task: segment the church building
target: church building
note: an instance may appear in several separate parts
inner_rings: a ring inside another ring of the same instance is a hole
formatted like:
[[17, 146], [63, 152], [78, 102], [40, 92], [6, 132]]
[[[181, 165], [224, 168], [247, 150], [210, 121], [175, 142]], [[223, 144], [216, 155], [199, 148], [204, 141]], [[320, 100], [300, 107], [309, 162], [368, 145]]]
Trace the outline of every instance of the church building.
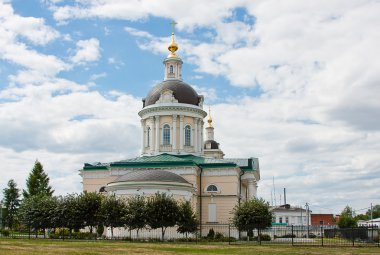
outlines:
[[[164, 79], [150, 90], [147, 95], [142, 101], [142, 108], [138, 113], [141, 119], [141, 153], [139, 157], [106, 163], [85, 163], [80, 173], [83, 179], [83, 190], [90, 192], [96, 191], [125, 197], [138, 195], [149, 196], [153, 195], [157, 192], [164, 192], [179, 200], [190, 200], [201, 224], [216, 223], [228, 223], [232, 216], [231, 211], [239, 202], [257, 196], [257, 184], [260, 179], [260, 173], [259, 162], [257, 158], [225, 158], [219, 143], [214, 138], [214, 129], [211, 116], [204, 109], [204, 97], [200, 95], [189, 85], [182, 80], [182, 66], [183, 62], [177, 54], [178, 46], [172, 32], [171, 41], [168, 47], [169, 54], [164, 60]], [[236, 124], [231, 121], [231, 128]], [[207, 123], [203, 120], [208, 116]]]

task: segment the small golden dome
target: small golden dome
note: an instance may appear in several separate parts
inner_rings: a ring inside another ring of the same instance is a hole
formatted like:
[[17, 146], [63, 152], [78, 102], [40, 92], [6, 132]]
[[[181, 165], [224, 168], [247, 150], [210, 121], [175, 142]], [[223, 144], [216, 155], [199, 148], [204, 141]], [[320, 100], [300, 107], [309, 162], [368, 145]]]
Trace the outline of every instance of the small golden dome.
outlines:
[[178, 49], [179, 48], [177, 43], [175, 42], [174, 33], [173, 31], [171, 38], [171, 41], [168, 47], [168, 49], [170, 52], [171, 53], [167, 56], [170, 57], [177, 57], [176, 52]]
[[209, 117], [207, 123], [208, 121], [209, 127], [212, 127], [212, 120], [210, 106], [209, 109]]

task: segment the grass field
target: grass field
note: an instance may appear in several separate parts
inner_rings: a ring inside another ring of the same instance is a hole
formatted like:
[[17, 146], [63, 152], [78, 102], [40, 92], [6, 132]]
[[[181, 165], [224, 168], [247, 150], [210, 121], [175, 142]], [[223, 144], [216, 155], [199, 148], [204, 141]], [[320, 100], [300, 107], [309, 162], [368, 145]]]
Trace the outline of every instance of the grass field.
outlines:
[[97, 242], [75, 241], [43, 240], [34, 240], [0, 239], [0, 255], [39, 254], [52, 254], [56, 255], [67, 254], [105, 254], [109, 255], [118, 254], [150, 254], [154, 255], [169, 254], [254, 254], [266, 255], [283, 254], [293, 255], [294, 254], [308, 254], [312, 255], [327, 254], [351, 255], [362, 254], [380, 254], [380, 248], [374, 247], [370, 248], [342, 247], [295, 247], [280, 245], [263, 246], [253, 245], [204, 244], [184, 244], [162, 243], [132, 243], [115, 241], [95, 241]]

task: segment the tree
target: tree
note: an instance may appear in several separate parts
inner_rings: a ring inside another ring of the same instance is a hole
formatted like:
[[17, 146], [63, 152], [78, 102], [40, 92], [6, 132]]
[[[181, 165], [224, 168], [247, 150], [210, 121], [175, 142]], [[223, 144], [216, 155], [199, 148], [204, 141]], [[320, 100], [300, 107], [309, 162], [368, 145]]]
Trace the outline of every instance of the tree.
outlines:
[[144, 197], [138, 195], [133, 197], [128, 198], [123, 219], [123, 222], [124, 220], [126, 226], [131, 230], [136, 229], [137, 231], [137, 236], [138, 238], [139, 230], [145, 227], [147, 223], [147, 210], [146, 201]]
[[102, 223], [106, 226], [111, 228], [111, 238], [113, 238], [113, 228], [116, 227], [120, 227], [124, 225], [122, 221], [122, 219], [125, 214], [126, 206], [123, 200], [122, 199], [118, 199], [115, 195], [110, 195], [112, 196], [107, 196], [103, 198], [101, 205], [101, 207], [100, 214], [102, 219]]
[[190, 203], [190, 201], [183, 201], [179, 206], [179, 211], [177, 223], [178, 227], [177, 232], [184, 234], [185, 233], [187, 239], [188, 233], [193, 233], [197, 231], [198, 227], [198, 222], [195, 214], [192, 209], [192, 207]]
[[101, 203], [102, 199], [102, 195], [98, 193], [94, 192], [84, 192], [86, 193], [82, 193], [79, 197], [79, 206], [81, 210], [82, 219], [84, 220], [84, 226], [88, 226], [90, 229], [90, 233], [94, 232], [93, 231], [93, 227], [95, 227], [99, 224], [101, 220], [100, 215]]
[[17, 187], [17, 185], [13, 179], [12, 179], [8, 181], [7, 188], [4, 188], [3, 192], [4, 198], [4, 205], [6, 208], [6, 216], [5, 223], [6, 221], [8, 227], [12, 229], [14, 223], [17, 210], [20, 204], [20, 201], [19, 196], [20, 198], [19, 190]]
[[37, 160], [36, 160], [33, 168], [30, 173], [26, 183], [27, 189], [23, 191], [23, 197], [26, 198], [36, 195], [43, 195], [52, 196], [53, 192], [52, 188], [49, 184], [49, 179], [48, 175], [44, 172], [43, 167], [43, 165]]
[[[376, 205], [372, 207], [372, 219], [380, 218], [380, 205]], [[366, 214], [368, 217], [369, 220], [371, 217], [371, 209], [369, 209]]]
[[271, 226], [272, 222], [272, 213], [270, 210], [269, 203], [262, 199], [253, 198], [242, 203], [236, 206], [233, 210], [233, 217], [232, 221], [239, 231], [244, 231], [251, 232], [255, 229], [263, 229]]
[[353, 216], [353, 212], [352, 208], [347, 205], [341, 213], [338, 224], [339, 227], [342, 228], [356, 227], [357, 225], [357, 223]]
[[59, 198], [57, 207], [56, 212], [56, 227], [65, 227], [69, 229], [69, 234], [71, 238], [72, 229], [78, 230], [84, 226], [84, 222], [82, 210], [79, 199], [79, 196], [76, 194], [69, 194]]
[[27, 226], [34, 229], [34, 230], [37, 237], [38, 230], [43, 229], [45, 234], [45, 229], [54, 227], [54, 216], [56, 212], [57, 204], [57, 198], [46, 195], [40, 194], [38, 195], [31, 196], [23, 200], [20, 206], [18, 215], [21, 221]]
[[169, 196], [164, 193], [156, 193], [153, 197], [148, 198], [147, 207], [147, 216], [148, 214], [147, 221], [148, 225], [153, 229], [161, 228], [162, 236], [162, 240], [164, 240], [165, 230], [166, 232], [167, 227], [171, 227], [175, 226], [179, 211], [177, 203], [172, 196]]

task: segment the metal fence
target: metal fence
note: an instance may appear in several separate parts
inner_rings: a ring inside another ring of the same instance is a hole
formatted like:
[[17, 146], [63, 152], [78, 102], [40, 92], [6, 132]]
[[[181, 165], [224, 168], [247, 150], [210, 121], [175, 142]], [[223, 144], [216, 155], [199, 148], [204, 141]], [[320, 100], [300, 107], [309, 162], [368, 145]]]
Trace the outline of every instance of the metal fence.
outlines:
[[[188, 234], [182, 234], [177, 232], [177, 227], [170, 227], [165, 230], [164, 241], [169, 242], [192, 242], [196, 243], [201, 242], [222, 242], [232, 244], [280, 245], [305, 246], [365, 246], [380, 247], [379, 238], [379, 230], [377, 226], [372, 226], [348, 228], [339, 228], [336, 226], [276, 226], [247, 233], [239, 230], [231, 224], [202, 224], [196, 233]], [[110, 228], [105, 228], [101, 235], [96, 234], [96, 228], [91, 235], [88, 229], [83, 229], [79, 232], [69, 233], [68, 229], [50, 229], [43, 231], [35, 231], [32, 229], [13, 231], [0, 231], [0, 238], [26, 238], [31, 239], [50, 238], [66, 240], [81, 239], [91, 240], [108, 239], [123, 240], [137, 242], [162, 242], [162, 234], [161, 229], [153, 229], [145, 228], [138, 231], [121, 227], [113, 229], [113, 236]]]

